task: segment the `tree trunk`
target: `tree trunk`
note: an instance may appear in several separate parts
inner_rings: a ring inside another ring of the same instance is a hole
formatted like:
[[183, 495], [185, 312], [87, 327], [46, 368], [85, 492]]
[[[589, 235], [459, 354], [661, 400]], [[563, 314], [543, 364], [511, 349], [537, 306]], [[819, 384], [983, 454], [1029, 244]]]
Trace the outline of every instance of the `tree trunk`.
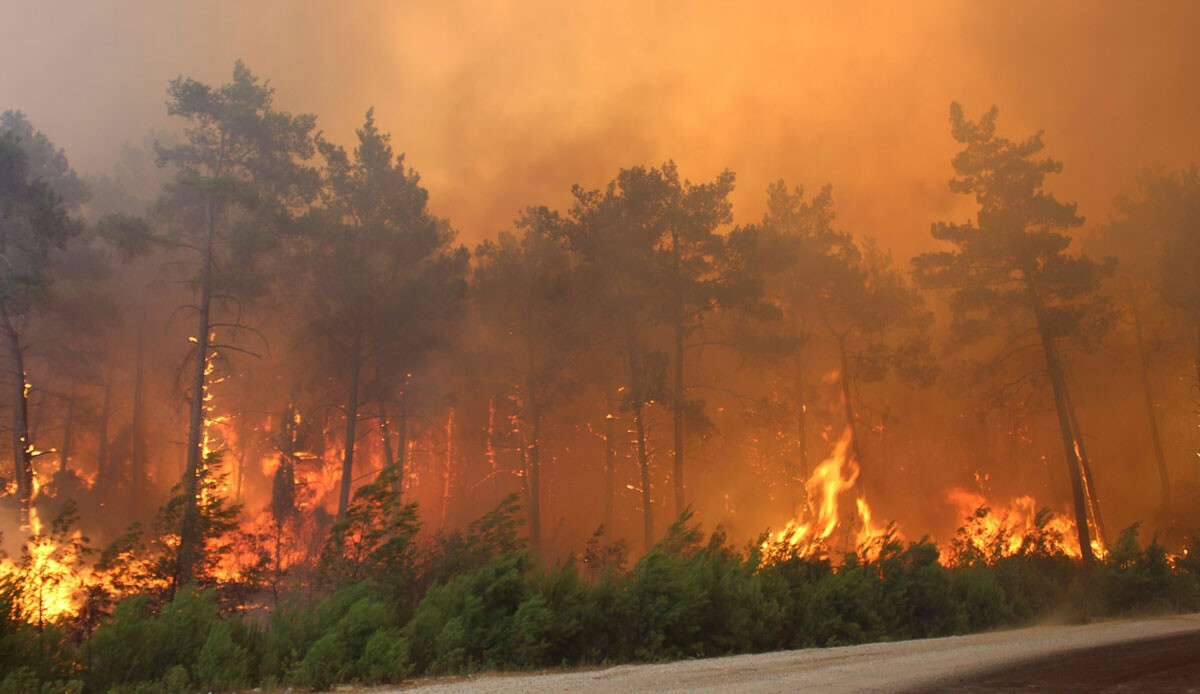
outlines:
[[1135, 296], [1130, 303], [1134, 325], [1135, 340], [1138, 353], [1138, 364], [1149, 428], [1160, 480], [1160, 504], [1164, 516], [1169, 516], [1171, 509], [1169, 474], [1157, 420], [1156, 406], [1149, 376], [1149, 358], [1144, 345], [1139, 306]]
[[540, 444], [541, 412], [535, 405], [531, 414], [531, 439], [528, 445], [529, 501], [528, 515], [530, 524], [529, 529], [531, 546], [535, 551], [539, 551], [541, 547], [540, 481]]
[[644, 413], [644, 408], [639, 348], [633, 326], [626, 324], [626, 346], [629, 362], [629, 386], [632, 396], [631, 401], [636, 434], [636, 443], [641, 486], [643, 509], [644, 550], [649, 551], [654, 541], [654, 529], [650, 469]]
[[[1196, 356], [1197, 386], [1198, 397], [1200, 397], [1200, 319], [1198, 319], [1196, 325], [1197, 329]], [[1200, 427], [1190, 427], [1193, 432], [1200, 431]]]
[[397, 498], [401, 500], [403, 496], [408, 454], [408, 418], [404, 403], [404, 395], [401, 395], [400, 410], [397, 422], [396, 474]]
[[673, 478], [675, 511], [677, 517], [682, 515], [686, 506], [684, 482], [684, 455], [685, 435], [684, 400], [685, 390], [683, 381], [684, 375], [684, 343], [682, 318], [677, 318], [674, 333], [675, 366], [673, 399], [674, 403], [674, 424]]
[[337, 520], [342, 521], [346, 516], [350, 500], [350, 495], [353, 477], [354, 448], [356, 439], [356, 429], [358, 414], [359, 386], [362, 358], [361, 337], [356, 335], [351, 356], [352, 361], [349, 384], [349, 393], [346, 408], [345, 440], [337, 516]]
[[789, 465], [788, 483], [793, 509], [801, 508], [807, 511], [809, 506], [806, 484], [810, 473], [807, 442], [807, 402], [804, 353], [806, 337], [804, 316], [801, 310], [796, 319], [797, 336], [799, 341], [794, 359], [794, 375], [796, 394], [795, 402], [797, 410], [796, 430], [799, 464], [799, 479], [792, 473]]
[[1072, 492], [1078, 540], [1084, 566], [1091, 567], [1095, 561], [1091, 545], [1086, 499], [1080, 461], [1076, 452], [1074, 433], [1067, 404], [1065, 375], [1053, 339], [1048, 318], [1031, 272], [1027, 269], [1025, 273], [1026, 288], [1035, 318], [1044, 353], [1048, 373], [1050, 377]]
[[384, 469], [389, 470], [395, 465], [395, 459], [391, 439], [391, 435], [385, 403], [384, 404], [382, 397], [378, 405], [379, 415], [379, 433], [381, 440], [384, 458]]
[[247, 414], [241, 411], [238, 418], [238, 442], [239, 446], [235, 486], [235, 500], [239, 502], [241, 501], [244, 489], [244, 481], [248, 443], [248, 431]]
[[605, 457], [604, 470], [605, 474], [604, 489], [604, 535], [611, 538], [613, 534], [614, 506], [615, 450], [614, 444], [615, 426], [615, 418], [611, 413], [606, 415], [605, 422], [606, 427], [605, 436]]
[[441, 515], [439, 527], [444, 530], [448, 522], [451, 485], [451, 474], [453, 455], [454, 425], [454, 407], [448, 409], [446, 428], [445, 432], [446, 444], [442, 474], [443, 484], [441, 502]]
[[526, 314], [527, 366], [525, 390], [525, 414], [531, 429], [527, 442], [528, 506], [530, 544], [535, 551], [541, 550], [540, 477], [540, 437], [542, 412], [541, 405], [541, 390], [536, 382], [539, 372], [536, 346], [534, 339], [534, 311], [527, 306]]
[[1080, 426], [1076, 409], [1068, 386], [1064, 392], [1072, 429], [1074, 430], [1078, 456], [1083, 474], [1085, 496], [1087, 500], [1096, 531], [1102, 545], [1107, 545], [1107, 538], [1099, 501], [1096, 492], [1096, 486], [1092, 474], [1089, 457], [1087, 453], [1082, 430]]
[[66, 408], [67, 406], [64, 422], [62, 443], [59, 458], [60, 463], [59, 471], [64, 472], [68, 469], [72, 452], [72, 442], [75, 408], [75, 387], [73, 384], [67, 396]]
[[209, 361], [215, 232], [215, 213], [210, 202], [208, 209], [208, 223], [200, 285], [201, 292], [196, 339], [197, 346], [190, 401], [188, 436], [183, 484], [184, 502], [178, 552], [178, 562], [170, 595], [193, 579], [193, 571], [201, 549], [200, 525], [198, 501], [198, 473], [203, 455], [203, 443], [206, 409], [206, 389]]
[[19, 336], [8, 317], [4, 314], [4, 328], [9, 338], [12, 375], [14, 387], [12, 441], [14, 468], [19, 505], [19, 528], [23, 530], [29, 528], [30, 514], [33, 495], [33, 445], [30, 434], [28, 411], [28, 394], [29, 386], [25, 374], [22, 347]]
[[853, 404], [848, 358], [844, 337], [838, 335], [839, 353], [841, 371], [839, 380], [841, 384], [842, 396], [847, 427], [850, 434], [850, 450], [854, 463], [858, 465], [861, 472], [862, 458], [857, 433], [856, 416]]
[[96, 491], [102, 504], [107, 501], [112, 483], [112, 473], [109, 467], [108, 435], [109, 420], [111, 412], [111, 402], [112, 386], [110, 381], [105, 381], [101, 412], [98, 423], [97, 472]]
[[642, 489], [644, 537], [644, 551], [649, 551], [654, 541], [654, 528], [652, 504], [652, 495], [644, 416], [644, 407], [640, 402], [634, 404], [634, 417], [637, 440], [637, 450]]
[[377, 362], [376, 373], [376, 380], [378, 392], [379, 435], [381, 440], [384, 459], [381, 474], [389, 475], [393, 494], [398, 498], [401, 492], [401, 479], [397, 475], [395, 455], [392, 445], [390, 422], [386, 402], [390, 392], [385, 386], [385, 381], [382, 371]]
[[142, 518], [145, 501], [143, 481], [146, 475], [146, 441], [144, 387], [145, 337], [146, 319], [146, 311], [143, 305], [142, 319], [136, 346], [135, 367], [130, 434], [130, 510], [134, 519]]

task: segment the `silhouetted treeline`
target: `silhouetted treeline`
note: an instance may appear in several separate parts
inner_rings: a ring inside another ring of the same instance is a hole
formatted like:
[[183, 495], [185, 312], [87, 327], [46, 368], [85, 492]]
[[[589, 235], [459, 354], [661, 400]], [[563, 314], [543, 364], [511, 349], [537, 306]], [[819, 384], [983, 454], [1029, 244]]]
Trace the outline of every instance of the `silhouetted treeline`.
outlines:
[[[17, 110], [0, 120], [0, 325], [5, 351], [3, 539], [15, 557], [26, 534], [40, 535], [70, 499], [90, 546], [109, 548], [93, 561], [137, 563], [128, 585], [98, 588], [112, 597], [148, 593], [155, 611], [187, 585], [218, 589], [226, 605], [272, 606], [327, 590], [317, 576], [354, 570], [370, 555], [372, 538], [446, 538], [512, 493], [518, 497], [531, 556], [548, 566], [578, 558], [589, 538], [648, 551], [671, 521], [690, 512], [740, 543], [819, 512], [814, 476], [841, 439], [852, 478], [837, 492], [828, 541], [833, 554], [856, 553], [855, 540], [873, 518], [894, 521], [904, 538], [948, 538], [965, 520], [947, 494], [966, 489], [998, 508], [1026, 495], [1073, 522], [1071, 539], [1087, 565], [1117, 540], [1112, 530], [1141, 520], [1173, 554], [1200, 528], [1197, 401], [1200, 357], [1200, 173], [1148, 169], [1106, 222], [1092, 222], [1050, 191], [1062, 164], [1045, 156], [1041, 135], [1009, 140], [994, 108], [975, 121], [956, 104], [950, 108], [950, 135], [962, 148], [949, 167], [950, 189], [974, 201], [970, 218], [933, 221], [928, 253], [895, 259], [885, 241], [903, 229], [859, 237], [838, 228], [832, 186], [811, 193], [781, 180], [769, 187], [762, 219], [740, 220], [730, 202], [734, 172], [690, 181], [673, 162], [623, 169], [599, 190], [574, 186], [563, 209], [532, 205], [471, 249], [429, 208], [429, 192], [401, 152], [404, 134], [381, 133], [371, 110], [354, 136], [321, 132], [317, 117], [277, 110], [271, 88], [239, 62], [229, 83], [214, 87], [183, 76], [169, 82], [166, 105], [176, 128], [127, 147], [110, 174], [81, 177], [58, 148]], [[99, 599], [92, 627], [113, 606]]]

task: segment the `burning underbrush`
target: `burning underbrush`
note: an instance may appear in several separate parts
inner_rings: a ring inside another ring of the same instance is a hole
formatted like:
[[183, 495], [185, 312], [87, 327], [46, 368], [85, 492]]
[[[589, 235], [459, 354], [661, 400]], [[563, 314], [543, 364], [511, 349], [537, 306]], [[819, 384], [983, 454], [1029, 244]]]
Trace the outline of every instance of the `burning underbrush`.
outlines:
[[203, 468], [205, 556], [191, 585], [175, 585], [178, 500], [168, 501], [148, 532], [136, 527], [98, 553], [76, 529], [72, 505], [44, 527], [39, 518], [21, 556], [5, 559], [0, 574], [0, 664], [6, 674], [0, 691], [169, 692], [285, 685], [325, 688], [339, 682], [392, 682], [417, 674], [651, 660], [945, 635], [1015, 624], [1058, 610], [1079, 618], [1144, 609], [1200, 609], [1200, 568], [1191, 552], [1170, 557], [1158, 543], [1139, 544], [1136, 526], [1122, 534], [1092, 570], [1083, 569], [1069, 523], [1025, 497], [998, 505], [975, 493], [952, 488], [944, 501], [961, 512], [963, 523], [949, 542], [907, 541], [895, 525], [878, 526], [856, 484], [858, 471], [845, 438], [809, 478], [807, 506], [791, 525], [738, 549], [719, 527], [708, 536], [686, 513], [651, 550], [630, 564], [627, 545], [598, 533], [574, 559], [548, 566], [527, 549], [515, 495], [462, 530], [423, 535], [417, 506], [400, 502], [396, 476], [385, 472], [358, 490], [344, 519], [322, 524], [304, 494], [288, 510], [277, 505], [240, 524], [243, 513], [222, 501], [223, 478], [211, 463]]
[[[759, 548], [769, 557], [839, 557], [847, 555], [877, 556], [886, 543], [903, 540], [905, 536], [894, 523], [882, 525], [874, 521], [871, 507], [858, 483], [860, 470], [852, 455], [852, 432], [847, 430], [836, 444], [831, 455], [815, 468], [803, 485], [804, 499], [797, 517], [787, 522], [783, 529], [770, 533]], [[1082, 557], [1074, 521], [1041, 505], [1030, 495], [1019, 496], [1004, 503], [991, 500], [981, 493], [954, 486], [945, 492], [942, 502], [953, 510], [961, 523], [953, 537], [943, 542], [939, 550], [940, 561], [948, 566], [962, 563], [993, 562], [1005, 557], [1034, 554], [1057, 555], [1078, 559]], [[1101, 533], [1092, 524], [1092, 544], [1093, 556], [1104, 557], [1107, 553]]]

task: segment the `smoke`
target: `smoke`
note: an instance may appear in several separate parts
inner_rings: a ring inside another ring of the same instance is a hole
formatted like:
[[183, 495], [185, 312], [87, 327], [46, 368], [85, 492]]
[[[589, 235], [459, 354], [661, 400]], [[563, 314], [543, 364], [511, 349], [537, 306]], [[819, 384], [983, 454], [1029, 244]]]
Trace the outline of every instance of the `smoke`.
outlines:
[[239, 57], [276, 87], [278, 103], [287, 110], [316, 113], [328, 138], [347, 143], [369, 105], [431, 191], [432, 205], [473, 243], [507, 226], [524, 205], [566, 205], [570, 184], [599, 187], [621, 167], [675, 159], [692, 179], [708, 178], [726, 166], [738, 172], [737, 221], [752, 221], [761, 214], [766, 183], [781, 176], [810, 188], [832, 181], [843, 229], [884, 239], [902, 257], [927, 246], [930, 220], [966, 217], [965, 203], [945, 189], [953, 146], [947, 133], [947, 104], [957, 99], [973, 114], [1000, 105], [1002, 130], [1017, 138], [1045, 128], [1050, 151], [1067, 165], [1055, 188], [1095, 222], [1106, 217], [1111, 199], [1148, 163], [1178, 166], [1200, 155], [1200, 132], [1193, 125], [1200, 101], [1195, 85], [1200, 49], [1187, 27], [1200, 30], [1200, 8], [1193, 3], [1041, 2], [761, 3], [609, 2], [605, 3], [287, 2], [160, 3], [149, 0], [82, 2], [9, 3], [0, 13], [3, 106], [23, 110], [86, 171], [105, 171], [125, 143], [166, 124], [163, 91], [169, 78], [182, 74], [219, 84]]

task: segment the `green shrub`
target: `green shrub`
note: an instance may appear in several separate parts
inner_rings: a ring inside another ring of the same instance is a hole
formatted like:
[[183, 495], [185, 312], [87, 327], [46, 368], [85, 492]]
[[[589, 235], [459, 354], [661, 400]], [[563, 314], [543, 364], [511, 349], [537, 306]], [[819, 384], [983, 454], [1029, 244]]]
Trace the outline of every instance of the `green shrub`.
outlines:
[[411, 674], [408, 652], [409, 646], [400, 629], [388, 627], [374, 632], [367, 641], [357, 668], [363, 682], [369, 684], [389, 683], [399, 681]]
[[924, 638], [946, 635], [962, 631], [965, 627], [965, 618], [953, 597], [948, 570], [939, 563], [938, 547], [926, 538], [905, 547], [889, 535], [882, 539], [878, 558], [867, 566], [874, 571], [880, 586], [881, 608], [888, 621], [886, 630], [889, 637], [910, 638]]
[[853, 644], [881, 638], [886, 635], [885, 628], [886, 622], [881, 612], [881, 598], [878, 584], [863, 566], [847, 566], [838, 572], [821, 578], [815, 585], [812, 598], [808, 603], [804, 629], [808, 645], [830, 646]]
[[331, 631], [315, 641], [308, 649], [304, 658], [296, 664], [289, 678], [292, 683], [318, 690], [328, 689], [330, 685], [343, 680], [348, 671], [347, 662], [347, 650], [341, 634]]
[[241, 687], [248, 687], [257, 681], [259, 665], [261, 658], [261, 632], [251, 628], [238, 618], [225, 618], [213, 627], [198, 654], [195, 669], [195, 680], [199, 686], [208, 690], [230, 690]]
[[169, 694], [185, 694], [191, 689], [191, 678], [186, 668], [180, 665], [174, 665], [167, 669], [162, 681], [162, 689]]
[[[445, 585], [431, 588], [418, 607], [413, 619], [404, 630], [409, 644], [409, 659], [414, 671], [438, 673], [457, 671], [472, 671], [487, 667], [514, 667], [518, 662], [512, 654], [515, 643], [515, 617], [522, 604], [529, 596], [529, 586], [525, 575], [529, 567], [529, 558], [523, 553], [513, 553], [497, 558], [481, 570], [460, 575]], [[524, 642], [536, 641], [537, 633], [530, 631], [523, 635]]]
[[950, 591], [959, 605], [965, 631], [979, 631], [1010, 623], [1013, 619], [1013, 609], [994, 569], [981, 565], [972, 565], [950, 572]]
[[1081, 612], [1089, 617], [1099, 614], [1128, 614], [1137, 611], [1166, 609], [1170, 607], [1175, 579], [1163, 547], [1154, 539], [1143, 549], [1138, 542], [1139, 526], [1135, 524], [1122, 532], [1105, 561], [1095, 567], [1091, 574], [1084, 578], [1083, 588], [1093, 599], [1086, 602]]

